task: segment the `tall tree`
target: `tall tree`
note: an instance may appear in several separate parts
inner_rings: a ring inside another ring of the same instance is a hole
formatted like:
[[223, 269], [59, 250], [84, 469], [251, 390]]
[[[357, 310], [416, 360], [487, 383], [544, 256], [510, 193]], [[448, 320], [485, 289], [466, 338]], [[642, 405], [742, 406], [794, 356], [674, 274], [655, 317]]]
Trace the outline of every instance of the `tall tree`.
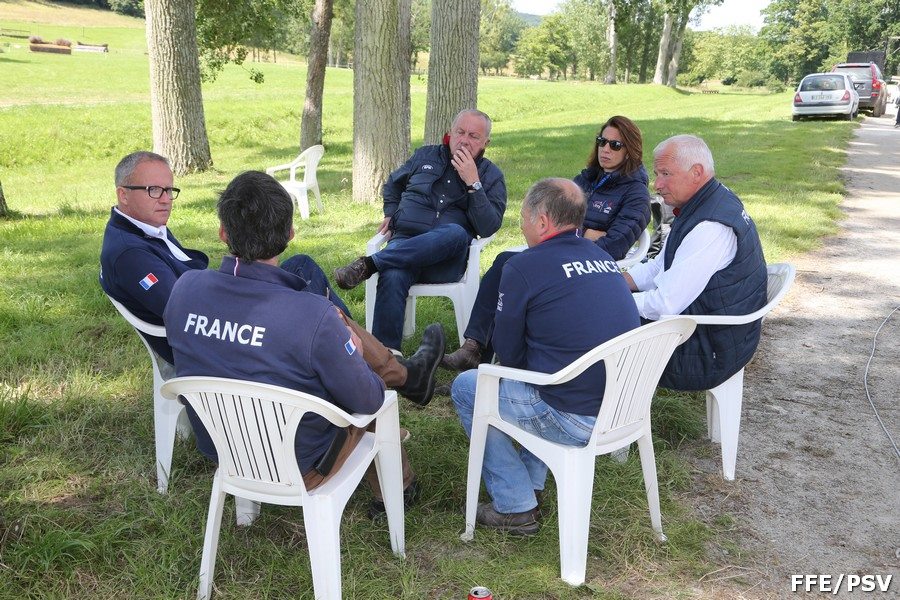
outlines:
[[310, 38], [310, 47], [307, 64], [306, 93], [301, 123], [300, 149], [304, 150], [314, 145], [322, 143], [322, 110], [324, 83], [330, 33], [333, 16], [333, 0], [316, 0], [313, 10]]
[[587, 78], [592, 81], [609, 66], [609, 45], [603, 36], [598, 35], [598, 32], [607, 30], [607, 16], [604, 4], [607, 0], [569, 0], [561, 6], [561, 15], [571, 38], [571, 45], [576, 58], [577, 67], [575, 75]]
[[150, 67], [150, 83], [151, 109], [154, 150], [170, 159], [173, 172], [178, 175], [209, 169], [212, 163], [205, 125], [196, 34], [194, 0], [147, 0], [145, 4], [147, 41]]
[[683, 36], [693, 10], [698, 9], [697, 18], [710, 6], [721, 4], [723, 0], [666, 0], [663, 33], [660, 40], [654, 83], [665, 84], [671, 87], [675, 87]]
[[509, 0], [481, 0], [480, 34], [479, 39], [479, 60], [482, 71], [485, 75], [492, 68], [497, 75], [508, 66], [509, 61], [525, 23], [512, 8]]
[[432, 0], [431, 36], [424, 140], [426, 144], [438, 144], [450, 125], [453, 118], [460, 110], [477, 107], [479, 52], [480, 0]]
[[675, 19], [674, 13], [667, 9], [664, 14], [663, 28], [658, 47], [658, 53], [655, 72], [654, 74], [653, 83], [658, 84], [663, 84], [666, 80], [667, 69], [670, 58], [669, 50], [672, 38], [672, 30]]
[[609, 54], [610, 58], [607, 73], [604, 79], [605, 84], [614, 84], [616, 80], [617, 37], [616, 28], [617, 4], [615, 0], [607, 0], [606, 5], [608, 18], [607, 19], [606, 38], [609, 50]]
[[392, 170], [404, 161], [409, 153], [410, 123], [409, 77], [410, 73], [410, 0], [368, 0], [356, 2], [356, 34], [354, 56], [354, 147], [352, 177], [353, 201], [372, 203], [377, 200], [380, 187]]

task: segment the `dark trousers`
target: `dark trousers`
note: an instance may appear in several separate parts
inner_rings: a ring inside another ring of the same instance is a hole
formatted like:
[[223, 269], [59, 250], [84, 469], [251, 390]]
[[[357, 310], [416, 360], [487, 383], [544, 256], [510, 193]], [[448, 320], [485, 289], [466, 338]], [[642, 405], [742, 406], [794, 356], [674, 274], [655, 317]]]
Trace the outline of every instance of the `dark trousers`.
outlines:
[[406, 303], [410, 287], [415, 283], [445, 283], [458, 281], [465, 272], [470, 236], [464, 228], [456, 224], [444, 224], [425, 233], [411, 237], [394, 236], [384, 249], [370, 256], [379, 272], [372, 330], [375, 337], [388, 347], [399, 350], [401, 346]]
[[489, 360], [492, 353], [490, 343], [493, 331], [495, 316], [499, 293], [499, 289], [503, 266], [516, 252], [505, 251], [501, 253], [495, 258], [494, 262], [481, 279], [478, 292], [464, 336], [465, 338], [474, 340], [480, 343], [486, 350], [482, 355], [485, 360]]

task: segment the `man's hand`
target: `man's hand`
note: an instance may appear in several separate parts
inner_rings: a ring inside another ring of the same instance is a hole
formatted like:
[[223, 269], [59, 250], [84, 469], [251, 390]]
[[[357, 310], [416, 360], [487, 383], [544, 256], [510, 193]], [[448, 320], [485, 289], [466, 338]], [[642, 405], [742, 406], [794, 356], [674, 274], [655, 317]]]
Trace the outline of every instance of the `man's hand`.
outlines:
[[479, 180], [477, 167], [471, 154], [467, 148], [463, 147], [456, 152], [451, 159], [451, 163], [464, 183], [468, 186]]
[[583, 237], [591, 241], [595, 241], [602, 237], [606, 237], [606, 232], [601, 230], [586, 228], [583, 233]]
[[392, 233], [389, 228], [390, 220], [391, 222], [391, 217], [385, 217], [377, 230], [377, 234], [382, 234], [386, 236], [386, 241], [390, 239]]

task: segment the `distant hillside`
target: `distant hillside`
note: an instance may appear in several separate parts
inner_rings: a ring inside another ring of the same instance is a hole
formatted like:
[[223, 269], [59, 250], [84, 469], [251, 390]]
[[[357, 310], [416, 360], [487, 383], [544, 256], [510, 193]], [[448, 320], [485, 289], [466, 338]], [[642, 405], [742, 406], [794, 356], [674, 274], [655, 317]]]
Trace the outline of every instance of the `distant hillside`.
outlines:
[[542, 20], [542, 16], [532, 14], [517, 12], [516, 14], [529, 26], [538, 26]]

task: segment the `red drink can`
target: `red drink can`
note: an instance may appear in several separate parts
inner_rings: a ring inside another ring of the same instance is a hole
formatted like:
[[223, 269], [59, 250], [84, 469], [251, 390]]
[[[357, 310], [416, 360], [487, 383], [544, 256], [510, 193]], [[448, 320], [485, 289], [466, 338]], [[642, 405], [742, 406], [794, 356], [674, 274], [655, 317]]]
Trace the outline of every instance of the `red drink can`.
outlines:
[[467, 600], [493, 600], [493, 594], [488, 588], [480, 586], [476, 586], [471, 589], [468, 595]]

